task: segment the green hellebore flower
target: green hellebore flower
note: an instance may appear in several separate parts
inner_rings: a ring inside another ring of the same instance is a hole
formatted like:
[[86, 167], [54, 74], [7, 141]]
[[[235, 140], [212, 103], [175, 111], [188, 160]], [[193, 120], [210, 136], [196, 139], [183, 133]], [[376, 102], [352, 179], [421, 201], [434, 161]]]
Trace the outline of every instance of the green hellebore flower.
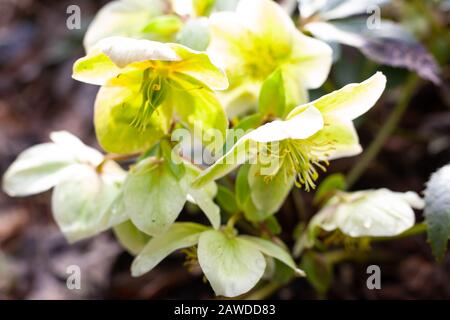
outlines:
[[85, 145], [76, 137], [65, 131], [50, 133], [52, 142], [36, 145], [22, 152], [5, 173], [3, 179], [3, 189], [8, 195], [17, 197], [37, 194], [54, 188], [52, 198], [52, 207], [53, 215], [59, 227], [69, 241], [74, 242], [95, 235], [127, 220], [126, 213], [117, 206], [121, 187], [127, 174], [116, 162], [108, 160], [98, 151]]
[[192, 50], [179, 44], [163, 43], [147, 40], [139, 40], [121, 37], [111, 37], [99, 41], [86, 56], [75, 62], [72, 78], [84, 82], [102, 86], [97, 96], [95, 107], [95, 124], [98, 140], [105, 150], [116, 153], [129, 153], [143, 151], [154, 145], [160, 138], [168, 133], [175, 112], [181, 123], [193, 131], [194, 126], [204, 132], [214, 128], [224, 135], [228, 124], [224, 110], [216, 98], [213, 90], [225, 90], [229, 85], [224, 73], [211, 62], [207, 54]]
[[[321, 170], [325, 171], [328, 161], [339, 158], [357, 155], [362, 151], [357, 134], [352, 121], [369, 110], [376, 102], [384, 90], [386, 83], [386, 77], [379, 72], [367, 80], [359, 84], [350, 84], [341, 89], [324, 96], [315, 101], [297, 107], [289, 113], [285, 120], [276, 120], [260, 127], [243, 136], [226, 154], [207, 169], [194, 181], [194, 186], [199, 187], [210, 181], [224, 176], [241, 164], [250, 161], [254, 167], [253, 178], [249, 178], [251, 188], [261, 190], [258, 197], [252, 196], [256, 206], [265, 202], [264, 198], [271, 198], [275, 195], [279, 195], [278, 203], [282, 202], [289, 191], [290, 187], [284, 192], [270, 192], [271, 181], [277, 181], [277, 187], [281, 184], [290, 185], [294, 180], [297, 186], [303, 186], [307, 190], [315, 188], [315, 182]], [[273, 211], [274, 204], [270, 204], [270, 211]], [[279, 179], [279, 174], [283, 174], [283, 179]], [[252, 186], [252, 179], [259, 179], [254, 181]]]
[[295, 271], [297, 275], [304, 276], [304, 272], [298, 268], [289, 253], [283, 248], [268, 240], [244, 235], [237, 235], [231, 232], [213, 229], [194, 223], [174, 223], [166, 233], [152, 238], [135, 259], [132, 265], [132, 276], [139, 276], [151, 270], [170, 254], [174, 251], [198, 245], [197, 254], [199, 264], [217, 295], [228, 297], [235, 297], [247, 292], [255, 286], [262, 277], [266, 267], [265, 255], [279, 260]]
[[309, 230], [313, 235], [315, 227], [319, 227], [327, 231], [332, 231], [338, 229], [350, 237], [388, 237], [398, 235], [411, 228], [415, 222], [415, 216], [412, 208], [421, 209], [424, 207], [424, 201], [414, 192], [409, 192], [403, 193], [397, 192], [393, 192], [387, 189], [380, 189], [378, 190], [371, 190], [348, 193], [341, 192], [329, 200], [325, 207], [314, 217], [309, 226]]
[[225, 92], [219, 95], [230, 117], [245, 112], [248, 107], [256, 103], [262, 83], [276, 71], [281, 70], [285, 88], [288, 109], [308, 101], [307, 90], [320, 87], [327, 78], [332, 62], [332, 49], [324, 42], [303, 35], [295, 26], [292, 20], [278, 4], [270, 0], [245, 0], [239, 2], [235, 12], [225, 12], [213, 13], [210, 18], [211, 41], [208, 52], [224, 66], [230, 81], [230, 88]]

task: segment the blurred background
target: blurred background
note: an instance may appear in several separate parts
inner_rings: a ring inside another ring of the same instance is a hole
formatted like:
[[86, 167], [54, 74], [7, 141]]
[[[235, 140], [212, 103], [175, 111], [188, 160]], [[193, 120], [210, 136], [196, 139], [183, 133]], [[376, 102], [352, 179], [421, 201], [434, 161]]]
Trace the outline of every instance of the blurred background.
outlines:
[[[32, 145], [47, 141], [49, 133], [56, 130], [68, 130], [88, 144], [97, 147], [92, 121], [94, 99], [98, 88], [71, 80], [72, 63], [84, 54], [82, 40], [87, 26], [95, 14], [107, 1], [77, 0], [42, 1], [28, 0], [0, 0], [0, 170], [2, 174], [21, 151]], [[214, 295], [197, 268], [189, 271], [183, 266], [182, 255], [173, 255], [144, 277], [133, 280], [129, 271], [132, 257], [123, 251], [109, 233], [72, 245], [68, 244], [54, 223], [50, 209], [50, 193], [26, 198], [13, 199], [0, 192], [0, 299], [103, 299], [210, 298]], [[409, 28], [418, 35], [439, 60], [442, 70], [442, 87], [421, 79], [416, 83], [408, 100], [408, 111], [377, 157], [354, 185], [353, 190], [384, 187], [398, 191], [414, 190], [421, 193], [431, 173], [450, 162], [450, 122], [449, 11], [434, 8], [430, 17], [417, 10], [403, 11], [398, 15]], [[376, 251], [381, 253], [360, 261], [344, 261], [335, 267], [332, 284], [324, 296], [331, 299], [433, 299], [450, 298], [450, 254], [440, 264], [436, 263], [427, 244], [425, 234], [413, 237], [374, 245]], [[385, 72], [389, 80], [388, 90], [374, 109], [361, 121], [357, 123], [363, 146], [368, 146], [387, 118], [391, 110], [403, 96], [410, 76], [408, 71], [380, 66], [368, 60], [356, 50], [344, 47], [323, 92], [353, 82], [359, 82], [378, 69]], [[296, 211], [297, 197], [302, 197], [306, 209], [302, 211], [302, 218], [308, 219], [316, 211], [310, 204], [312, 196], [300, 191], [292, 194], [278, 217], [283, 226], [296, 225], [299, 215]], [[306, 279], [298, 279], [270, 296], [281, 299], [316, 299], [318, 295]], [[374, 263], [380, 265], [382, 272], [382, 290], [368, 290], [366, 286], [366, 267]], [[68, 290], [66, 284], [66, 267], [73, 264], [80, 266], [82, 273], [82, 290]], [[66, 26], [67, 7], [74, 4], [81, 8], [82, 30], [68, 30]], [[336, 161], [330, 167], [330, 172], [348, 172], [360, 161], [357, 157]], [[293, 243], [289, 226], [282, 236], [289, 245]]]

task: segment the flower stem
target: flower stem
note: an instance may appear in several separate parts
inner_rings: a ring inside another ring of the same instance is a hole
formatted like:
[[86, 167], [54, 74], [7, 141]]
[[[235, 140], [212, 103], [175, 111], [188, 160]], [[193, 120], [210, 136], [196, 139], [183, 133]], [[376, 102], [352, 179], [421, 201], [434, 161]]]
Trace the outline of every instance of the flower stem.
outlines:
[[282, 284], [274, 282], [269, 282], [261, 288], [250, 294], [245, 297], [244, 300], [262, 300], [266, 299], [271, 296], [283, 286]]
[[347, 188], [351, 188], [355, 184], [378, 154], [399, 123], [408, 107], [413, 96], [418, 83], [418, 79], [416, 75], [412, 74], [409, 77], [404, 90], [403, 95], [398, 103], [395, 107], [387, 120], [360, 160], [353, 168], [347, 176]]

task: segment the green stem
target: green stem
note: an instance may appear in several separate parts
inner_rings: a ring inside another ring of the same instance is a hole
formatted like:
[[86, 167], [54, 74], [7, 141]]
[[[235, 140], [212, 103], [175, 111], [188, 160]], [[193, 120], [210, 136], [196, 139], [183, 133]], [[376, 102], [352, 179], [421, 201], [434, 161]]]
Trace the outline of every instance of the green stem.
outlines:
[[426, 232], [427, 230], [427, 225], [424, 223], [418, 223], [408, 230], [396, 236], [392, 237], [380, 237], [372, 238], [371, 241], [375, 242], [379, 242], [395, 240], [405, 238], [422, 234]]
[[408, 107], [412, 98], [418, 83], [417, 75], [411, 74], [408, 80], [402, 97], [377, 135], [361, 159], [353, 168], [347, 176], [347, 189], [351, 188], [358, 180], [378, 154], [399, 123]]
[[284, 285], [274, 282], [270, 282], [254, 292], [248, 295], [243, 299], [246, 300], [262, 300], [266, 299], [271, 296], [280, 289]]

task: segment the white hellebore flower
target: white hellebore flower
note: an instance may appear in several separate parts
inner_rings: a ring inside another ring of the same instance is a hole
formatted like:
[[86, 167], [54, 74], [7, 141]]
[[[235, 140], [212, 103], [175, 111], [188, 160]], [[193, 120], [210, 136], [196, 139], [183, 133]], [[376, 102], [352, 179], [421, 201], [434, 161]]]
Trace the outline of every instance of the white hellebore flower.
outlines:
[[55, 187], [52, 198], [52, 209], [54, 217], [58, 225], [69, 241], [76, 241], [92, 236], [120, 223], [124, 222], [127, 218], [123, 211], [116, 207], [117, 199], [126, 174], [117, 163], [106, 159], [100, 152], [83, 144], [79, 139], [67, 132], [62, 131], [50, 133], [52, 142], [36, 145], [22, 152], [6, 172], [3, 177], [3, 189], [8, 195], [17, 197], [37, 194]]
[[244, 113], [250, 106], [255, 105], [262, 85], [269, 76], [281, 70], [286, 96], [286, 101], [288, 108], [307, 102], [307, 90], [320, 87], [327, 78], [332, 62], [332, 50], [326, 43], [304, 35], [298, 30], [290, 17], [276, 2], [269, 0], [244, 0], [239, 2], [235, 12], [223, 12], [213, 13], [210, 18], [211, 41], [207, 51], [225, 68], [230, 82], [230, 89], [218, 94], [230, 117]]
[[[289, 186], [295, 181], [298, 186], [304, 186], [306, 190], [313, 189], [320, 170], [325, 171], [329, 160], [356, 155], [362, 151], [357, 134], [352, 121], [366, 112], [375, 104], [385, 89], [386, 77], [381, 73], [377, 73], [369, 79], [359, 84], [350, 84], [313, 102], [299, 106], [292, 110], [284, 120], [276, 120], [266, 124], [245, 135], [234, 145], [232, 149], [201, 174], [193, 184], [198, 187], [224, 176], [241, 164], [250, 161], [257, 170], [253, 169], [253, 176], [262, 177], [268, 186], [264, 189], [270, 188], [271, 182], [277, 180], [276, 175], [284, 175], [284, 185]], [[259, 198], [270, 197], [276, 193], [266, 192]], [[250, 181], [253, 189], [264, 181], [254, 182]], [[278, 193], [283, 200], [289, 189], [288, 187], [287, 192]], [[254, 201], [257, 206], [259, 201]]]
[[349, 193], [340, 193], [333, 197], [319, 213], [311, 221], [310, 228], [319, 227], [327, 231], [332, 231], [338, 229], [350, 237], [388, 237], [398, 235], [411, 228], [415, 222], [415, 217], [413, 209], [422, 209], [424, 206], [424, 201], [414, 192], [405, 192], [407, 193], [394, 192], [387, 189], [380, 189], [378, 190], [371, 190]]

